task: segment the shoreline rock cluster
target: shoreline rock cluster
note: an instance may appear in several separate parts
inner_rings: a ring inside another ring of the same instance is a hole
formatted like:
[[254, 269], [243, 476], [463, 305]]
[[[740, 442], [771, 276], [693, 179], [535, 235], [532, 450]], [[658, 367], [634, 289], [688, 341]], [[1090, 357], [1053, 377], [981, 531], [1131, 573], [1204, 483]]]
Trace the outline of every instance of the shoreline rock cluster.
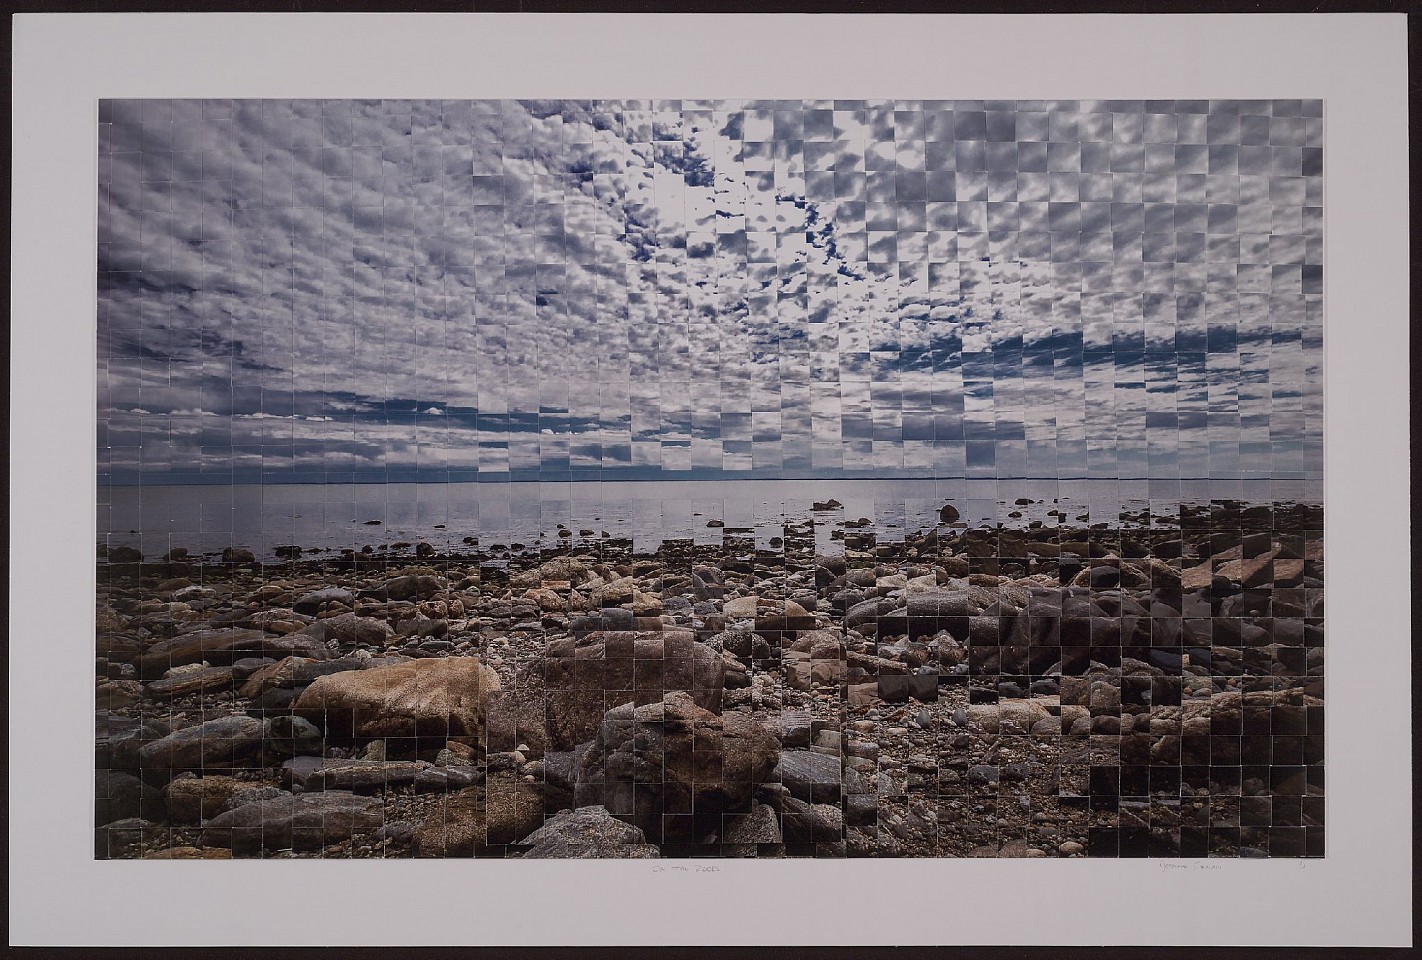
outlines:
[[[1321, 856], [1323, 821], [1323, 566], [1321, 509], [1308, 505], [1223, 503], [1185, 509], [1169, 530], [1142, 524], [967, 529], [948, 504], [937, 527], [887, 543], [827, 502], [785, 528], [771, 551], [732, 530], [715, 546], [670, 541], [642, 554], [623, 541], [564, 542], [543, 551], [375, 552], [316, 558], [295, 548], [270, 565], [235, 547], [216, 560], [174, 551], [157, 561], [124, 547], [100, 555], [96, 619], [96, 856], [161, 858], [294, 857], [840, 857]], [[816, 526], [828, 522], [843, 553], [816, 552]]]

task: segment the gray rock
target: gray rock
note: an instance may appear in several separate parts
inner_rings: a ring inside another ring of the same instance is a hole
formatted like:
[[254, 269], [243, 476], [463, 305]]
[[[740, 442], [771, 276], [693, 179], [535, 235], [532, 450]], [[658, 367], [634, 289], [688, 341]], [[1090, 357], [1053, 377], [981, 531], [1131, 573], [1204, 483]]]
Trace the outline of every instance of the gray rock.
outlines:
[[332, 602], [337, 602], [350, 606], [354, 606], [355, 596], [351, 591], [338, 587], [331, 587], [307, 593], [295, 601], [292, 605], [292, 609], [299, 613], [307, 615], [314, 615], [318, 613], [323, 605]]
[[786, 749], [808, 748], [811, 742], [812, 718], [808, 712], [796, 711], [786, 711], [777, 715], [771, 723], [771, 728]]
[[726, 818], [724, 831], [720, 841], [724, 844], [747, 845], [779, 844], [783, 842], [782, 832], [774, 809], [765, 804], [755, 804], [750, 813]]
[[139, 751], [139, 765], [146, 771], [163, 771], [200, 770], [238, 766], [243, 762], [259, 761], [262, 755], [284, 757], [320, 750], [323, 740], [321, 733], [307, 721], [294, 717], [280, 716], [265, 720], [240, 715], [220, 718], [180, 730], [142, 746]]
[[967, 775], [970, 783], [989, 785], [996, 785], [999, 781], [1001, 775], [997, 766], [988, 764], [978, 764], [969, 767]]
[[832, 804], [809, 804], [792, 797], [785, 797], [782, 812], [784, 834], [788, 842], [801, 843], [835, 842], [843, 839], [844, 817], [840, 807]]
[[351, 612], [313, 622], [302, 630], [302, 634], [324, 643], [333, 640], [343, 644], [354, 644], [377, 647], [388, 646], [395, 637], [395, 631], [384, 621], [369, 617], [361, 617]]
[[382, 805], [379, 799], [332, 791], [275, 798], [247, 804], [222, 813], [208, 821], [203, 830], [203, 841], [210, 845], [228, 847], [237, 852], [289, 849], [316, 850], [377, 829], [383, 824]]
[[474, 785], [477, 779], [476, 772], [472, 767], [440, 767], [423, 760], [407, 761], [329, 760], [308, 774], [303, 781], [303, 789], [307, 792], [338, 790], [359, 793], [379, 793], [387, 789], [412, 786], [419, 792], [453, 792]]
[[887, 675], [881, 674], [878, 678], [878, 696], [888, 703], [905, 702], [911, 698], [923, 702], [936, 702], [938, 698], [938, 674]]
[[774, 778], [784, 785], [793, 797], [807, 803], [839, 803], [841, 795], [841, 765], [839, 759], [806, 750], [783, 751], [774, 772]]
[[158, 789], [145, 783], [139, 778], [130, 774], [100, 768], [95, 775], [95, 825], [101, 825], [124, 819], [143, 817], [149, 820], [160, 820], [164, 818], [165, 812], [162, 794]]
[[603, 806], [587, 806], [576, 810], [559, 812], [523, 840], [529, 848], [522, 857], [533, 859], [658, 858], [660, 854], [657, 848], [646, 842], [646, 837], [640, 829], [613, 817]]

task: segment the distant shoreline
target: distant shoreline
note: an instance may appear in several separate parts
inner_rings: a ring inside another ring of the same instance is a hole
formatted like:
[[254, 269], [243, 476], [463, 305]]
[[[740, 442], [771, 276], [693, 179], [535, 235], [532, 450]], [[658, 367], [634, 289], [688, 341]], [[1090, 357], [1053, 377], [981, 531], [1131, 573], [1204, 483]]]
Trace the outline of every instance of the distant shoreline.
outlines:
[[250, 479], [241, 481], [218, 479], [187, 479], [171, 481], [157, 479], [117, 480], [98, 476], [97, 483], [107, 487], [300, 486], [360, 485], [365, 486], [404, 484], [432, 485], [537, 483], [558, 484], [605, 483], [725, 482], [759, 481], [772, 482], [850, 482], [879, 481], [887, 482], [996, 483], [1010, 482], [1181, 483], [1266, 483], [1323, 484], [1324, 478], [1118, 477], [1064, 476], [1040, 477], [958, 477], [845, 475], [832, 477], [814, 476], [731, 476], [723, 475], [692, 476], [568, 478], [516, 477], [507, 476], [463, 479], [400, 478], [392, 479], [286, 479], [280, 480]]

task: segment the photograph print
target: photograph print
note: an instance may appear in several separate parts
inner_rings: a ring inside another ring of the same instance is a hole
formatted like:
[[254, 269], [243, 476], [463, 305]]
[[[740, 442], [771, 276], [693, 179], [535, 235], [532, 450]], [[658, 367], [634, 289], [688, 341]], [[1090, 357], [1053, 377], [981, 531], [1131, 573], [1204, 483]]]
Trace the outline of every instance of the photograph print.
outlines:
[[95, 858], [1313, 858], [1324, 854], [1323, 435], [1323, 105], [1321, 100], [140, 100], [98, 103]]

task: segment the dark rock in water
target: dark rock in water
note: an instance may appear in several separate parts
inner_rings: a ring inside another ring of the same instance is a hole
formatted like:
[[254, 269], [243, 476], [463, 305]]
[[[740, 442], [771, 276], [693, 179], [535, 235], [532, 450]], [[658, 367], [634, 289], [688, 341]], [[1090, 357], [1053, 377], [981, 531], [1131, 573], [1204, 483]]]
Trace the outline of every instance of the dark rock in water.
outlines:
[[303, 553], [303, 549], [298, 545], [281, 545], [274, 547], [273, 553], [280, 559], [289, 560], [299, 560]]
[[722, 814], [749, 810], [755, 785], [768, 778], [779, 756], [779, 743], [771, 732], [744, 714], [730, 713], [721, 718], [699, 706], [684, 691], [667, 693], [662, 701], [638, 706], [625, 704], [607, 712], [594, 743], [580, 765], [575, 800], [580, 807], [601, 803], [614, 815], [635, 823], [654, 842], [688, 843], [720, 829]]
[[143, 558], [142, 552], [135, 548], [126, 546], [120, 546], [109, 549], [106, 556], [107, 561], [111, 564], [132, 563], [142, 562]]
[[817, 511], [829, 511], [838, 510], [843, 508], [843, 504], [833, 498], [823, 502], [815, 501], [812, 506], [812, 510]]
[[223, 563], [230, 564], [250, 564], [256, 561], [255, 555], [248, 549], [236, 547], [228, 547], [223, 550], [221, 558]]
[[959, 512], [952, 504], [946, 504], [940, 509], [939, 516], [940, 523], [947, 524], [957, 523], [961, 516]]
[[936, 702], [938, 698], [938, 674], [887, 675], [881, 674], [878, 678], [878, 696], [888, 703], [905, 702], [911, 698], [923, 702]]
[[373, 526], [378, 525], [382, 525], [383, 522], [379, 520], [368, 520], [364, 521], [363, 525]]
[[774, 779], [783, 784], [792, 796], [806, 803], [839, 803], [841, 795], [841, 766], [839, 758], [806, 750], [783, 751], [774, 771]]
[[321, 793], [286, 796], [242, 805], [211, 818], [203, 829], [203, 841], [211, 845], [228, 847], [239, 853], [253, 853], [263, 849], [318, 850], [379, 828], [383, 824], [382, 804], [378, 798], [358, 796], [352, 793], [331, 791]]
[[307, 593], [295, 601], [292, 605], [292, 609], [299, 613], [307, 615], [316, 615], [324, 604], [336, 602], [350, 606], [354, 606], [355, 596], [351, 591], [343, 588], [331, 587]]
[[530, 847], [522, 856], [529, 859], [657, 858], [661, 855], [656, 847], [646, 842], [646, 835], [637, 827], [612, 817], [605, 807], [595, 805], [558, 813], [523, 840]]
[[150, 820], [162, 820], [166, 813], [162, 795], [158, 789], [145, 783], [139, 778], [130, 774], [99, 768], [95, 775], [95, 825], [99, 826], [118, 820], [140, 817]]

